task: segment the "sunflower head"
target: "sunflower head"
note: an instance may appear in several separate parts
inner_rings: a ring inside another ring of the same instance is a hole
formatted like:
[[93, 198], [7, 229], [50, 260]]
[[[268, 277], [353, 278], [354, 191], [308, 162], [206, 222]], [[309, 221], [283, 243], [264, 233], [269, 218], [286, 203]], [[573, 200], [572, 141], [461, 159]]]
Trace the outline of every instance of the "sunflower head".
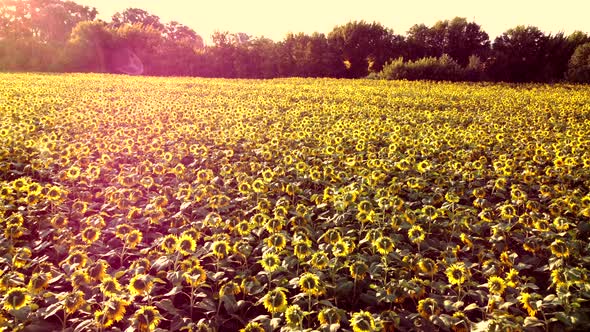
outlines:
[[270, 291], [263, 297], [263, 304], [266, 309], [271, 313], [284, 312], [287, 307], [287, 299], [284, 288], [277, 288]]
[[106, 301], [104, 307], [104, 312], [108, 319], [117, 322], [121, 321], [124, 317], [126, 312], [126, 308], [130, 305], [130, 302], [122, 298], [118, 297], [113, 297]]
[[570, 255], [569, 247], [568, 246], [564, 241], [560, 239], [556, 239], [550, 246], [550, 249], [553, 255], [557, 257], [561, 257], [566, 258]]
[[425, 233], [421, 226], [417, 225], [413, 225], [408, 231], [408, 237], [412, 243], [418, 244], [424, 241], [425, 237]]
[[23, 287], [18, 287], [9, 289], [4, 298], [4, 303], [3, 308], [6, 310], [17, 310], [29, 304], [31, 298], [27, 289]]
[[427, 275], [432, 277], [438, 270], [438, 267], [436, 263], [433, 259], [429, 258], [423, 258], [418, 262], [418, 266], [421, 272], [426, 274]]
[[356, 261], [350, 265], [349, 270], [352, 277], [353, 278], [357, 280], [363, 280], [365, 276], [368, 271], [368, 265], [361, 261]]
[[45, 289], [48, 285], [52, 275], [48, 272], [41, 272], [39, 273], [34, 273], [29, 281], [28, 286], [29, 291], [34, 294], [38, 293]]
[[419, 314], [423, 317], [427, 319], [432, 316], [440, 313], [440, 309], [437, 301], [431, 298], [425, 298], [427, 299], [423, 299], [418, 302], [417, 310]]
[[218, 259], [222, 259], [230, 255], [231, 252], [231, 248], [227, 240], [216, 240], [218, 241], [213, 242], [212, 248], [213, 252], [216, 256]]
[[106, 272], [108, 267], [108, 263], [102, 259], [97, 261], [88, 269], [88, 273], [91, 279], [95, 281], [100, 281], [106, 276]]
[[114, 278], [109, 275], [106, 275], [106, 276], [102, 278], [100, 286], [99, 286], [101, 291], [105, 296], [110, 297], [118, 295], [121, 291], [121, 287], [120, 284], [117, 279]]
[[451, 265], [447, 268], [445, 272], [448, 278], [450, 284], [460, 285], [464, 283], [467, 277], [467, 273], [468, 273], [466, 268], [463, 264], [459, 263], [456, 263]]
[[313, 267], [319, 270], [323, 270], [327, 267], [329, 263], [329, 259], [326, 253], [322, 251], [318, 251], [313, 254], [310, 262]]
[[161, 243], [161, 246], [162, 250], [168, 254], [170, 254], [174, 253], [177, 247], [178, 243], [178, 239], [176, 235], [172, 234], [167, 234], [163, 239]]
[[281, 233], [277, 233], [270, 235], [266, 240], [267, 246], [270, 248], [274, 248], [278, 251], [284, 249], [287, 243], [286, 236]]
[[302, 291], [309, 295], [320, 295], [324, 292], [321, 286], [320, 278], [315, 274], [308, 272], [304, 272], [300, 277], [298, 284]]
[[129, 232], [125, 237], [125, 242], [128, 248], [135, 248], [142, 241], [143, 235], [141, 231], [134, 229]]
[[249, 322], [244, 328], [240, 329], [240, 332], [265, 332], [265, 331], [261, 324], [257, 322]]
[[293, 245], [293, 249], [294, 253], [300, 260], [304, 259], [310, 255], [312, 254], [312, 249], [310, 241], [299, 241]]
[[300, 328], [305, 315], [303, 311], [300, 307], [299, 305], [291, 305], [286, 309], [285, 314], [285, 318], [288, 326], [296, 328]]
[[274, 272], [279, 269], [281, 262], [281, 261], [278, 255], [274, 253], [270, 252], [266, 252], [265, 254], [264, 252], [262, 259], [261, 258], [260, 263], [266, 272]]
[[196, 243], [195, 239], [187, 234], [183, 234], [178, 240], [177, 247], [178, 250], [182, 255], [187, 256], [192, 254], [196, 249]]
[[333, 245], [332, 250], [333, 255], [336, 257], [345, 257], [350, 254], [350, 248], [349, 244], [341, 239]]
[[162, 317], [156, 307], [152, 306], [143, 306], [134, 313], [132, 320], [138, 331], [154, 331], [161, 321]]
[[488, 283], [487, 283], [490, 293], [498, 295], [502, 295], [506, 287], [506, 284], [503, 279], [497, 276], [492, 276], [488, 278]]
[[85, 296], [84, 292], [77, 290], [79, 291], [73, 291], [69, 293], [63, 298], [63, 302], [64, 310], [69, 314], [73, 314], [85, 304], [86, 304], [86, 301], [84, 297]]
[[394, 243], [392, 239], [390, 237], [386, 236], [380, 236], [380, 237], [376, 239], [373, 243], [373, 244], [379, 253], [383, 255], [387, 255], [394, 250]]
[[129, 292], [133, 295], [137, 295], [148, 294], [150, 293], [153, 286], [153, 282], [151, 276], [144, 274], [136, 274], [130, 281], [128, 287]]
[[183, 274], [186, 282], [193, 287], [197, 287], [204, 283], [205, 282], [207, 277], [205, 269], [203, 269], [200, 265], [196, 265], [186, 269], [185, 273]]
[[318, 314], [318, 321], [319, 321], [321, 325], [326, 325], [339, 324], [342, 318], [342, 316], [340, 312], [337, 308], [331, 307], [328, 307], [321, 309], [319, 313]]
[[376, 324], [374, 319], [371, 313], [366, 311], [361, 310], [361, 311], [352, 314], [352, 317], [350, 321], [351, 326], [354, 332], [372, 332], [377, 330]]

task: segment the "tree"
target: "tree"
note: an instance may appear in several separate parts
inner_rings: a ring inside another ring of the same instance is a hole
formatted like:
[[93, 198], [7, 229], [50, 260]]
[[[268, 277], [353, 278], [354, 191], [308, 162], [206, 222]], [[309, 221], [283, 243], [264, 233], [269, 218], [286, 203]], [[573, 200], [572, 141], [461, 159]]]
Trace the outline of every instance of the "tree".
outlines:
[[65, 43], [76, 24], [82, 21], [94, 20], [97, 14], [96, 9], [91, 7], [83, 6], [71, 1], [55, 0], [5, 0], [0, 2], [0, 37], [17, 39], [26, 38], [34, 38], [41, 42], [48, 43]]
[[548, 38], [537, 27], [520, 25], [516, 27], [508, 30], [495, 39], [493, 46], [493, 57], [488, 71], [491, 77], [498, 80], [518, 82], [537, 81], [542, 80], [543, 76], [542, 72], [544, 67], [545, 49]]
[[590, 83], [590, 41], [577, 47], [574, 53], [569, 61], [567, 76], [568, 80], [573, 82], [584, 83]]
[[192, 45], [196, 48], [200, 49], [204, 47], [203, 39], [192, 29], [187, 26], [182, 24], [175, 21], [171, 21], [165, 25], [165, 35], [167, 39], [177, 42], [185, 42]]
[[406, 42], [409, 52], [409, 59], [417, 59], [425, 57], [439, 57], [444, 54], [448, 54], [461, 65], [464, 66], [468, 64], [470, 55], [475, 55], [481, 58], [486, 58], [488, 54], [490, 46], [489, 38], [486, 32], [482, 31], [480, 26], [473, 22], [467, 22], [466, 18], [456, 17], [450, 21], [446, 20], [437, 22], [430, 28], [423, 24], [412, 26], [408, 32]]
[[363, 77], [368, 74], [370, 65], [372, 71], [380, 71], [383, 65], [389, 58], [396, 38], [392, 30], [388, 29], [377, 23], [367, 23], [363, 21], [354, 21], [341, 26], [336, 26], [328, 35], [328, 43], [337, 53], [340, 57], [342, 62], [346, 64], [347, 72], [347, 76], [353, 78]]
[[130, 25], [141, 24], [145, 26], [151, 26], [155, 31], [165, 32], [165, 26], [160, 22], [160, 18], [158, 16], [151, 14], [146, 11], [142, 9], [136, 8], [128, 8], [121, 13], [117, 13], [112, 16], [112, 23], [111, 23], [114, 27], [118, 28], [124, 25]]
[[108, 28], [105, 22], [97, 21], [84, 21], [79, 23], [73, 30], [66, 46], [64, 54], [64, 67], [67, 71], [86, 72], [108, 72], [107, 60], [113, 47], [115, 37], [113, 31]]

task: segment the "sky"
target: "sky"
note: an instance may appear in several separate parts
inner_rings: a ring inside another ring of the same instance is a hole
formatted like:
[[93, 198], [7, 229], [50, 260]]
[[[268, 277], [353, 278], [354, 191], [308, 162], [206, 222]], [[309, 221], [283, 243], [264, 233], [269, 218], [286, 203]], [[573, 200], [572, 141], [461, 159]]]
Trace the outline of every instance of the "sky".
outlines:
[[590, 34], [590, 0], [564, 0], [558, 1], [536, 0], [497, 0], [493, 1], [471, 0], [339, 0], [304, 0], [292, 1], [270, 0], [212, 0], [208, 1], [194, 0], [72, 0], [77, 3], [94, 7], [98, 10], [100, 18], [108, 22], [114, 13], [121, 12], [130, 7], [143, 9], [152, 14], [159, 16], [163, 23], [174, 20], [191, 27], [209, 44], [211, 34], [216, 31], [242, 32], [255, 37], [263, 36], [278, 41], [282, 40], [288, 32], [303, 32], [309, 34], [316, 32], [328, 34], [334, 27], [355, 20], [375, 21], [399, 34], [405, 35], [411, 25], [423, 23], [430, 27], [439, 20], [451, 19], [458, 16], [477, 23], [486, 31], [492, 40], [507, 30], [518, 25], [532, 25], [547, 33], [563, 32], [568, 34], [578, 29]]

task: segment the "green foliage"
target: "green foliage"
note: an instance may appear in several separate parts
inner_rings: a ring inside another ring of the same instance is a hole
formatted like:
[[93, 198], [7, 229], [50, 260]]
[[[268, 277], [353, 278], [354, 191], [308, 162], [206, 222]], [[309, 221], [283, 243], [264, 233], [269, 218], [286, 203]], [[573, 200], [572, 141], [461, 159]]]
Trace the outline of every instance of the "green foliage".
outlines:
[[568, 80], [573, 82], [584, 83], [590, 83], [590, 43], [586, 43], [577, 47], [569, 62], [569, 65], [567, 75]]
[[425, 80], [446, 81], [476, 80], [480, 77], [481, 69], [481, 61], [475, 56], [471, 58], [469, 65], [465, 68], [461, 67], [458, 63], [447, 54], [443, 54], [440, 58], [428, 57], [413, 61], [404, 62], [402, 57], [394, 60], [385, 65], [379, 76], [380, 78], [389, 79]]

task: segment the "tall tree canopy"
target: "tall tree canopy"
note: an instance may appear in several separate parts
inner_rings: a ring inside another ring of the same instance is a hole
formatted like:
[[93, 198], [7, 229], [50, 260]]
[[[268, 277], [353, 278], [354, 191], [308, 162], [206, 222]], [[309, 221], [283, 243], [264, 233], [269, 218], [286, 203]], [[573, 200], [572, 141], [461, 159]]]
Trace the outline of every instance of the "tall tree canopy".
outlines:
[[438, 21], [431, 27], [421, 24], [412, 26], [409, 30], [406, 42], [410, 53], [409, 58], [413, 60], [425, 57], [439, 57], [445, 54], [449, 55], [460, 64], [464, 66], [468, 64], [470, 56], [475, 55], [481, 58], [485, 58], [489, 52], [490, 46], [489, 37], [486, 32], [482, 31], [480, 26], [473, 22], [467, 22], [466, 18], [456, 17], [451, 20]]
[[78, 22], [85, 21], [91, 21], [95, 19], [97, 12], [95, 8], [79, 5], [72, 1], [54, 0], [4, 0], [0, 2], [0, 37], [16, 39], [25, 38], [33, 38], [46, 43], [63, 43], [68, 39], [71, 32]]
[[366, 76], [370, 69], [376, 71], [380, 71], [384, 64], [388, 60], [396, 42], [396, 37], [391, 29], [386, 28], [378, 23], [368, 23], [364, 21], [354, 21], [340, 26], [336, 26], [328, 35], [328, 44], [341, 56], [341, 60], [346, 64], [348, 77], [356, 78]]
[[496, 38], [493, 45], [494, 57], [491, 74], [498, 80], [521, 82], [538, 80], [544, 66], [544, 52], [547, 41], [547, 36], [536, 27], [519, 25], [506, 31], [500, 36]]

